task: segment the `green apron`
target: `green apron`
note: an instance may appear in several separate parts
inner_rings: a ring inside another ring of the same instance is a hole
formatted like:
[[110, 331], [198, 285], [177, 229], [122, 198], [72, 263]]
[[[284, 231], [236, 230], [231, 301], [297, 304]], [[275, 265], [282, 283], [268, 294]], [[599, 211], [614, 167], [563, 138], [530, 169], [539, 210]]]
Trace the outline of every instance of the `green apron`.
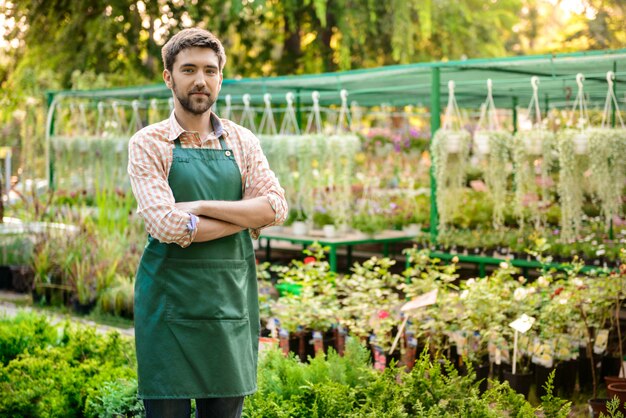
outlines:
[[[230, 397], [247, 395], [256, 392], [256, 383], [259, 324], [257, 284], [254, 251], [248, 230], [212, 241], [192, 244], [185, 249], [176, 244], [164, 244], [150, 236], [138, 268], [135, 286], [135, 333], [138, 368], [139, 397], [145, 399]], [[174, 140], [173, 160], [168, 180], [176, 202], [203, 200], [219, 200], [236, 201], [242, 199], [241, 175], [232, 151], [227, 149], [224, 140], [220, 138], [221, 149], [182, 148], [179, 139]]]

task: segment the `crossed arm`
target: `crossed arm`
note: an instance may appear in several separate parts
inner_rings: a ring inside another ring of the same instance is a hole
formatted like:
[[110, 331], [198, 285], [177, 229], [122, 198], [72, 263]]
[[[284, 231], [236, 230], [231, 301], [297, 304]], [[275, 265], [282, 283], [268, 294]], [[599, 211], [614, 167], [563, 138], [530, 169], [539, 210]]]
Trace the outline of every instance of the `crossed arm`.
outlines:
[[266, 196], [260, 196], [237, 201], [224, 201], [204, 200], [188, 202], [181, 202], [174, 204], [179, 210], [199, 216], [198, 229], [193, 242], [202, 242], [216, 239], [233, 234], [245, 229], [262, 227], [274, 221], [275, 213]]

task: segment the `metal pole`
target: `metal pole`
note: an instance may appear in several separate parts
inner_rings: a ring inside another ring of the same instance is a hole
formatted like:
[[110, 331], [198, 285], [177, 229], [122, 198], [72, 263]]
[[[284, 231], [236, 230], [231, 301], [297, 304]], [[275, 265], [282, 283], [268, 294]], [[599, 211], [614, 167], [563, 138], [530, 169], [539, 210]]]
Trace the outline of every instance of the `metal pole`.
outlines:
[[302, 131], [303, 124], [302, 121], [301, 98], [300, 92], [302, 90], [299, 88], [297, 89], [296, 90], [296, 109], [298, 128], [301, 133]]
[[[615, 60], [613, 63], [613, 72], [615, 75], [614, 81], [612, 85], [613, 94], [617, 97], [616, 93], [617, 77], [617, 64]], [[611, 120], [612, 126], [614, 129], [616, 125], [616, 106], [612, 106], [612, 116]]]
[[[615, 60], [613, 63], [613, 71], [615, 79], [612, 85], [613, 94], [617, 97], [616, 93], [617, 77], [617, 64]], [[616, 106], [612, 106], [612, 110], [611, 121], [612, 127], [615, 128], [616, 124]], [[610, 219], [609, 228], [609, 239], [612, 240], [614, 239], [613, 219]]]
[[[440, 67], [433, 67], [431, 71], [431, 84], [430, 107], [431, 142], [432, 143], [435, 133], [440, 127], [440, 113], [441, 109], [440, 96]], [[432, 162], [432, 154], [431, 156], [430, 179], [431, 188], [430, 203], [430, 235], [432, 243], [436, 243], [437, 239], [438, 225], [438, 213], [436, 201], [437, 191], [437, 187], [435, 177], [435, 168]]]
[[[50, 140], [51, 136], [53, 135], [55, 122], [54, 113], [50, 117], [50, 121], [48, 125], [48, 130], [46, 134], [46, 151], [48, 162], [48, 179], [49, 181], [48, 186], [51, 190], [55, 190], [55, 181], [54, 176], [55, 172], [54, 165], [54, 153], [52, 152]], [[48, 91], [46, 94], [48, 112], [50, 112], [54, 99], [54, 93]]]
[[513, 133], [514, 135], [517, 131], [518, 119], [517, 109], [518, 99], [515, 95], [513, 98], [512, 96], [512, 105]]

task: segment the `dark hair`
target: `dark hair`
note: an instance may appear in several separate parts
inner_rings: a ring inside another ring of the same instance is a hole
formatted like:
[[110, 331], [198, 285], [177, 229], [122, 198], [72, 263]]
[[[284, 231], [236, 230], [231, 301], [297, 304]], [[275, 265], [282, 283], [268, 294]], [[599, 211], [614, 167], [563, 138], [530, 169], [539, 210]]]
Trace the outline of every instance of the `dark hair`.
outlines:
[[210, 32], [206, 30], [198, 28], [191, 28], [180, 31], [168, 40], [161, 50], [164, 68], [171, 72], [177, 55], [183, 50], [188, 48], [197, 47], [208, 48], [212, 50], [217, 54], [221, 72], [226, 62], [226, 55], [222, 44], [218, 38]]

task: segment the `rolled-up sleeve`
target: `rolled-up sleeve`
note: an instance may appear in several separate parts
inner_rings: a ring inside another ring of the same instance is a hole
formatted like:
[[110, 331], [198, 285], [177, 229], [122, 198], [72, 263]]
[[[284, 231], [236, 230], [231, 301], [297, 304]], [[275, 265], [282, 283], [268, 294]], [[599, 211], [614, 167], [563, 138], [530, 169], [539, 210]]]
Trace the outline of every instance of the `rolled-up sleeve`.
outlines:
[[262, 196], [266, 196], [275, 214], [273, 222], [261, 228], [251, 229], [250, 231], [253, 238], [258, 238], [261, 229], [274, 225], [281, 224], [286, 220], [288, 213], [288, 207], [284, 190], [280, 185], [276, 176], [269, 166], [267, 159], [262, 150], [258, 139], [255, 136], [251, 147], [246, 154], [246, 171], [245, 188], [259, 189], [255, 197]]
[[129, 153], [128, 172], [132, 189], [138, 205], [137, 213], [144, 219], [147, 232], [154, 238], [163, 243], [175, 243], [183, 247], [189, 246], [194, 239], [198, 228], [189, 229], [188, 225], [191, 217], [188, 213], [178, 210], [175, 206], [175, 200], [167, 180], [169, 168], [167, 152], [171, 153], [168, 143], [158, 143], [140, 131], [132, 137], [129, 143]]

